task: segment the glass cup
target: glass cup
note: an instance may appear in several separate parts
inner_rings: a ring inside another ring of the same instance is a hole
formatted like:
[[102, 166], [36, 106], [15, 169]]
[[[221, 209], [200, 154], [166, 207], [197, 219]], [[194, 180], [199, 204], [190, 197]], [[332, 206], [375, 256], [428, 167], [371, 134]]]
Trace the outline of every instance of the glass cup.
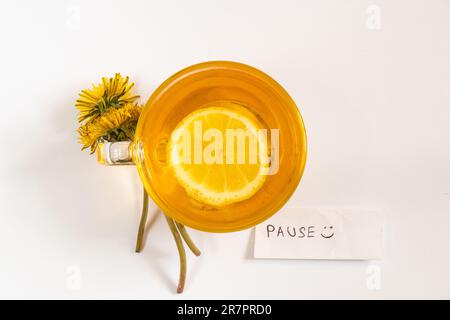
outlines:
[[[177, 221], [190, 227], [209, 232], [232, 232], [252, 227], [271, 217], [285, 204], [297, 187], [303, 173], [307, 151], [306, 134], [304, 124], [296, 105], [285, 90], [273, 79], [261, 71], [245, 64], [226, 61], [213, 61], [193, 65], [176, 73], [159, 86], [146, 103], [138, 122], [134, 142], [107, 142], [100, 145], [97, 152], [99, 162], [107, 165], [126, 164], [135, 164], [146, 191], [163, 212]], [[204, 106], [222, 104], [224, 101], [239, 105], [252, 114], [265, 129], [277, 132], [277, 146], [274, 150], [275, 143], [270, 143], [271, 172], [267, 176], [261, 188], [250, 198], [223, 206], [208, 205], [192, 198], [175, 179], [172, 168], [168, 163], [167, 147], [171, 134], [180, 122], [188, 115]]]

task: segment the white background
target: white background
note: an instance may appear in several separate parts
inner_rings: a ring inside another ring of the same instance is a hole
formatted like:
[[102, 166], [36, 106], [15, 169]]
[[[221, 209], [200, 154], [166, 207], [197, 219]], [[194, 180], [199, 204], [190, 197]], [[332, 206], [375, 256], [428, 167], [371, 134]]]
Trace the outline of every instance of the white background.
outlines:
[[[3, 1], [0, 13], [0, 102], [1, 165], [0, 170], [0, 298], [6, 298], [423, 298], [450, 298], [450, 0], [398, 1], [363, 0], [345, 1], [76, 1]], [[194, 63], [218, 59], [241, 61], [261, 69], [280, 81], [297, 103], [306, 123], [309, 142], [309, 155], [304, 178], [287, 206], [318, 206], [378, 209], [387, 215], [385, 260], [374, 262], [252, 260], [252, 231], [226, 234], [191, 233], [204, 253], [199, 259], [190, 255], [186, 292], [181, 296], [175, 294], [179, 258], [163, 217], [153, 215], [146, 247], [142, 255], [133, 252], [140, 211], [141, 185], [134, 167], [102, 167], [77, 145], [75, 101], [80, 90], [116, 72], [131, 76], [144, 102], [160, 83], [173, 73]], [[374, 24], [372, 4], [381, 12], [381, 25]], [[374, 276], [380, 281], [374, 286], [372, 281]]]

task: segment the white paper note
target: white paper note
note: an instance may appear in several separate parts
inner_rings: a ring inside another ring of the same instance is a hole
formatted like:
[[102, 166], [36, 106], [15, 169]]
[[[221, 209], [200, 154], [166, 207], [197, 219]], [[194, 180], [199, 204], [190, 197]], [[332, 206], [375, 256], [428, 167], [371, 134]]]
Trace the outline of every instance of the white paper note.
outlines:
[[285, 259], [316, 259], [359, 260], [381, 259], [383, 254], [383, 238], [384, 216], [376, 211], [347, 209], [324, 209], [302, 208], [284, 208], [271, 218], [256, 227], [254, 253], [254, 258]]

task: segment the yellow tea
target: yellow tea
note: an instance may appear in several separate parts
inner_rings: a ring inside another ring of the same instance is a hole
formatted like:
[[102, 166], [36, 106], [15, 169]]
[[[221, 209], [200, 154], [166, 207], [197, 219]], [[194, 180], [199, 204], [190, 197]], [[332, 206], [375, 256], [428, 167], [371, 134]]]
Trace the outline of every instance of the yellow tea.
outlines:
[[[159, 87], [149, 100], [139, 121], [134, 144], [134, 160], [147, 191], [165, 213], [184, 224], [202, 230], [220, 232], [238, 230], [252, 226], [264, 220], [277, 211], [287, 200], [295, 189], [303, 172], [306, 156], [306, 138], [301, 117], [292, 99], [274, 80], [258, 70], [245, 65], [229, 62], [211, 62], [193, 66], [174, 75]], [[182, 140], [185, 147], [179, 147]], [[189, 139], [182, 138], [189, 135]]]

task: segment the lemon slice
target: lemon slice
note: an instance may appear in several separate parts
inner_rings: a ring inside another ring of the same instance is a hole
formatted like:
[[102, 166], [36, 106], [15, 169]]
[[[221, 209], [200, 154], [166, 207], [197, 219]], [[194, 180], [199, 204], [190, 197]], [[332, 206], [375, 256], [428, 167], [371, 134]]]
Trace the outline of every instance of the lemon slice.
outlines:
[[250, 198], [261, 188], [266, 179], [269, 165], [267, 149], [267, 140], [265, 132], [251, 113], [241, 106], [230, 103], [225, 106], [210, 106], [194, 111], [183, 119], [172, 132], [168, 147], [168, 158], [176, 179], [190, 197], [200, 202], [214, 206], [223, 206]]

